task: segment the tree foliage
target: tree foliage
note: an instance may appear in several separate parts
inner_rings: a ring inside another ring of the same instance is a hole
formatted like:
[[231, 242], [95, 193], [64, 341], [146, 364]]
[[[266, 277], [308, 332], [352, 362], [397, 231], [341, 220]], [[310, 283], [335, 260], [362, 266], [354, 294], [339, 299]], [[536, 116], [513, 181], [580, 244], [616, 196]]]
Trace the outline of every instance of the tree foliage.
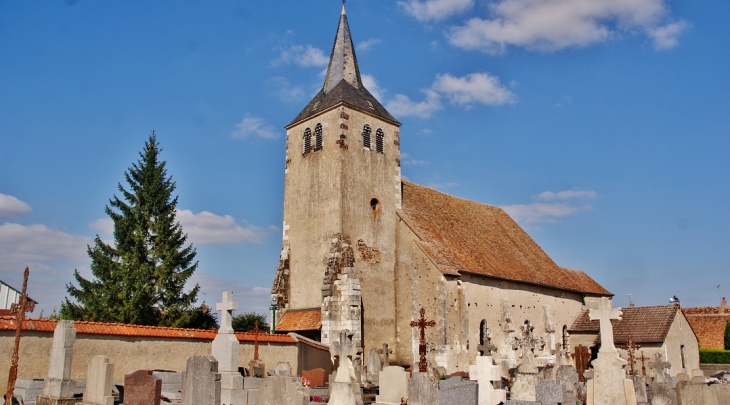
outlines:
[[258, 321], [259, 329], [263, 332], [270, 333], [270, 327], [266, 321], [266, 315], [253, 312], [249, 312], [233, 316], [232, 321], [232, 328], [237, 332], [249, 332], [254, 331], [255, 321]]
[[79, 287], [67, 283], [67, 291], [76, 303], [66, 298], [61, 307], [60, 316], [64, 319], [89, 320], [132, 324], [183, 327], [215, 327], [215, 320], [206, 305], [195, 306], [199, 289], [197, 284], [188, 291], [184, 291], [185, 284], [197, 268], [196, 251], [191, 244], [186, 244], [187, 236], [176, 219], [177, 196], [173, 197], [175, 183], [167, 174], [165, 161], [159, 159], [160, 148], [153, 130], [138, 160], [124, 174], [128, 188], [118, 184], [121, 199], [114, 195], [104, 210], [113, 222], [114, 245], [106, 244], [97, 234], [93, 246], [88, 246], [88, 254], [92, 260], [91, 267], [92, 279], [86, 279], [75, 269], [74, 276]]

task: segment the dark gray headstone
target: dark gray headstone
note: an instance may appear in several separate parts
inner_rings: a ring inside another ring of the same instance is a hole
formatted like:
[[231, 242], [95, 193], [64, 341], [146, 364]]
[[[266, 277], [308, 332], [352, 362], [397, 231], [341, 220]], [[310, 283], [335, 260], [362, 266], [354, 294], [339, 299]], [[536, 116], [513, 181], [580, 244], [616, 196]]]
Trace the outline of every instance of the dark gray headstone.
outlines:
[[565, 386], [563, 381], [559, 380], [540, 380], [536, 387], [536, 400], [544, 405], [555, 405], [565, 403]]
[[182, 396], [182, 405], [220, 405], [221, 401], [221, 386], [220, 375], [218, 372], [218, 361], [212, 356], [194, 356], [188, 359], [184, 378]]
[[460, 377], [453, 377], [446, 380], [441, 380], [439, 383], [439, 405], [476, 405], [478, 402], [478, 385], [476, 381], [464, 380]]

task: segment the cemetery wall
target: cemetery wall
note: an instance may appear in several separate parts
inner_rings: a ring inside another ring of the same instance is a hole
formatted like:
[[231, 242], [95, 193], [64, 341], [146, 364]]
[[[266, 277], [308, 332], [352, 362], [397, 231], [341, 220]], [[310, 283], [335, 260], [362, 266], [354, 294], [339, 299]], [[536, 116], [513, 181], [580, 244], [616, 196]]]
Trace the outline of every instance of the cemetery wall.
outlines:
[[[114, 366], [114, 380], [122, 383], [125, 374], [142, 369], [157, 369], [175, 371], [184, 371], [188, 357], [196, 355], [211, 355], [211, 339], [127, 336], [76, 333], [71, 379], [85, 379], [89, 360], [96, 355], [106, 355]], [[259, 342], [259, 355], [269, 369], [279, 362], [289, 362], [293, 370], [300, 374], [302, 369], [321, 367], [328, 371], [331, 367], [323, 367], [324, 363], [329, 361], [329, 353], [326, 348], [300, 342], [285, 335], [277, 335], [278, 340], [290, 340], [289, 343]], [[18, 379], [42, 379], [47, 376], [53, 333], [52, 329], [46, 331], [23, 331], [20, 346]], [[14, 330], [2, 329], [0, 333], [0, 376], [7, 376], [14, 343]], [[239, 366], [246, 366], [253, 357], [254, 347], [253, 341], [240, 341]], [[7, 379], [0, 379], [0, 393], [7, 389]], [[117, 325], [131, 329], [135, 326]]]

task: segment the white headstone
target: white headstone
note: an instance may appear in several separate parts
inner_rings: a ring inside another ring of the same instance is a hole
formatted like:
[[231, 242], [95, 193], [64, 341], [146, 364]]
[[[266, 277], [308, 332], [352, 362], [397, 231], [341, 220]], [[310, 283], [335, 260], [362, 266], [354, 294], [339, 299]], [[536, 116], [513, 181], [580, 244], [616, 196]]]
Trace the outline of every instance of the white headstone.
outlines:
[[83, 405], [114, 405], [114, 397], [112, 396], [113, 374], [114, 365], [109, 363], [108, 357], [102, 355], [98, 355], [91, 358], [88, 368], [86, 386], [83, 396]]
[[379, 394], [376, 398], [376, 403], [386, 405], [401, 405], [401, 398], [404, 398], [408, 396], [408, 376], [402, 367], [394, 366], [387, 366], [379, 373], [379, 380], [380, 384], [379, 389]]
[[221, 311], [220, 326], [218, 333], [212, 343], [212, 354], [218, 362], [218, 371], [220, 375], [221, 394], [220, 392], [221, 405], [246, 405], [246, 398], [243, 388], [243, 376], [238, 372], [239, 362], [239, 342], [232, 327], [232, 311], [238, 308], [237, 303], [232, 300], [232, 292], [228, 291], [224, 291], [222, 295], [222, 302], [215, 305], [217, 310]]
[[478, 405], [495, 405], [506, 400], [506, 390], [494, 387], [493, 382], [501, 383], [502, 371], [502, 366], [492, 364], [492, 356], [476, 356], [476, 364], [469, 367], [469, 376], [470, 380], [475, 380], [478, 384]]
[[367, 360], [367, 364], [366, 381], [377, 384], [378, 382], [378, 375], [382, 368], [380, 357], [377, 349], [373, 348], [369, 351]]
[[621, 319], [621, 314], [620, 308], [616, 309], [612, 308], [610, 299], [602, 296], [598, 309], [589, 310], [589, 316], [592, 321], [598, 319], [600, 324], [601, 346], [597, 358], [592, 363], [594, 370], [594, 376], [589, 385], [589, 397], [593, 400], [592, 404], [589, 399], [589, 405], [630, 405], [633, 392], [633, 381], [626, 379], [623, 367], [627, 362], [620, 357], [614, 345], [613, 334], [611, 319]]

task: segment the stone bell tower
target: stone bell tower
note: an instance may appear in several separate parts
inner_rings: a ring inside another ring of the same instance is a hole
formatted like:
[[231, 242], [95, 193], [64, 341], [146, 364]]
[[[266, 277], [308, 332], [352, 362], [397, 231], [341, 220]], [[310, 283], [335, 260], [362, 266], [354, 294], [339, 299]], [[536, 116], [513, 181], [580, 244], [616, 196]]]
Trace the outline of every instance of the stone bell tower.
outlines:
[[395, 295], [396, 210], [401, 208], [401, 191], [399, 131], [400, 124], [363, 85], [345, 11], [343, 6], [326, 76], [322, 89], [287, 127], [282, 254], [272, 290], [272, 303], [278, 306], [277, 331], [293, 331], [328, 342], [337, 338], [337, 330], [350, 329], [354, 334], [353, 340], [367, 347], [380, 347], [383, 343], [396, 344]]

